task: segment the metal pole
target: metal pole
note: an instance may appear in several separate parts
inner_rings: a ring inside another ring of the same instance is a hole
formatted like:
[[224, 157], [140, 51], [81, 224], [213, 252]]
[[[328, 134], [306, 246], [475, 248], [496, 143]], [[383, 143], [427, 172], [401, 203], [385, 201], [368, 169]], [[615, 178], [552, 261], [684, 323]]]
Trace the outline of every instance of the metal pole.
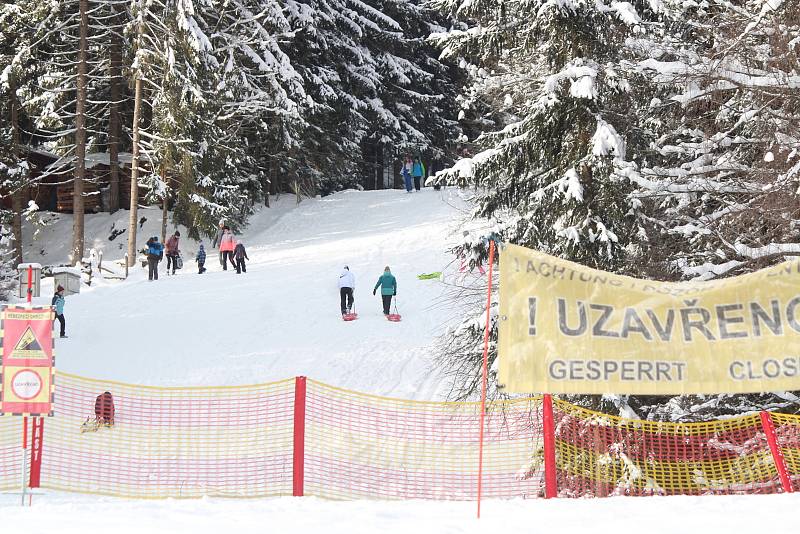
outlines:
[[25, 501], [27, 482], [27, 437], [28, 417], [23, 417], [23, 441], [22, 454], [21, 477], [21, 484], [22, 488], [21, 493], [21, 506], [25, 506]]
[[480, 519], [480, 511], [482, 487], [483, 447], [485, 411], [487, 389], [488, 373], [488, 349], [490, 326], [491, 293], [492, 289], [492, 277], [495, 248], [495, 241], [490, 239], [489, 265], [486, 319], [482, 368], [482, 387], [480, 421], [479, 442], [479, 459], [478, 476], [477, 499], [477, 518]]
[[129, 266], [128, 257], [128, 253], [126, 253], [125, 256], [125, 279], [127, 279], [128, 275]]

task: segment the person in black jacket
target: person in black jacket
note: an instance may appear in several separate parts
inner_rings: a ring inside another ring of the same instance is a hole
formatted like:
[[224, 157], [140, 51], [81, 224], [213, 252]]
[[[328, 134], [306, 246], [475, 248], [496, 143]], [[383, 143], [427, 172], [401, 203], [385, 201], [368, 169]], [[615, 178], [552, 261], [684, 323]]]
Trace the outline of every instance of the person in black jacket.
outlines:
[[233, 253], [235, 260], [237, 274], [241, 274], [241, 272], [246, 272], [246, 267], [245, 260], [249, 260], [249, 257], [247, 256], [245, 248], [241, 241], [237, 242], [237, 243]]

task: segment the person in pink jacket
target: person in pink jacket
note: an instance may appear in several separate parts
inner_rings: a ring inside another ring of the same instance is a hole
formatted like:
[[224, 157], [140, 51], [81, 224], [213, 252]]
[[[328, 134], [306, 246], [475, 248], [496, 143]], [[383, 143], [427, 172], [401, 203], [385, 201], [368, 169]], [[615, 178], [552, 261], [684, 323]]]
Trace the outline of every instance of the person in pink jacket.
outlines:
[[236, 264], [234, 260], [234, 252], [236, 243], [232, 233], [231, 232], [229, 227], [225, 226], [223, 229], [223, 233], [221, 237], [219, 247], [220, 247], [220, 251], [223, 255], [222, 266], [223, 264], [223, 270], [227, 270], [228, 259], [235, 270]]

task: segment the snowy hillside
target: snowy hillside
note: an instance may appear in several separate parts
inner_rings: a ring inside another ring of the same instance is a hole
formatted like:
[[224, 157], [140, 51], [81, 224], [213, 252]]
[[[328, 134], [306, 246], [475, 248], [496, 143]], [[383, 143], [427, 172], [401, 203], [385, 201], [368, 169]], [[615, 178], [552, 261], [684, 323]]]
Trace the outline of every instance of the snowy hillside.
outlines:
[[[445, 252], [450, 235], [458, 226], [464, 204], [454, 190], [440, 193], [428, 189], [412, 194], [396, 191], [361, 192], [349, 191], [296, 204], [292, 196], [284, 196], [271, 209], [261, 208], [241, 236], [250, 258], [246, 274], [223, 272], [207, 241], [207, 273], [198, 276], [193, 260], [197, 244], [182, 238], [184, 269], [175, 277], [165, 276], [165, 262], [160, 263], [160, 280], [149, 283], [144, 269], [136, 265], [127, 281], [99, 280], [78, 295], [68, 297], [65, 309], [69, 339], [56, 341], [57, 369], [92, 377], [154, 385], [220, 385], [256, 383], [303, 375], [341, 387], [390, 396], [420, 399], [442, 398], [445, 386], [431, 367], [432, 344], [446, 326], [444, 318], [458, 318], [434, 303], [444, 287], [439, 280], [417, 280], [417, 274], [445, 270], [454, 258]], [[30, 229], [26, 233], [28, 250], [46, 249], [47, 255], [28, 254], [27, 259], [48, 265], [66, 260], [72, 224], [70, 216], [58, 216], [58, 222], [44, 229], [31, 246]], [[87, 247], [104, 248], [105, 263], [124, 254], [126, 233], [109, 242], [110, 227], [127, 228], [124, 212], [87, 216]], [[372, 287], [387, 264], [398, 279], [398, 307], [404, 321], [388, 323], [381, 313], [380, 296], [372, 296]], [[346, 264], [356, 276], [355, 306], [361, 318], [353, 323], [343, 322], [339, 313], [338, 274]], [[160, 210], [143, 210], [146, 219], [138, 241], [142, 245], [148, 236], [160, 234]], [[49, 304], [53, 279], [47, 279], [38, 302]]]

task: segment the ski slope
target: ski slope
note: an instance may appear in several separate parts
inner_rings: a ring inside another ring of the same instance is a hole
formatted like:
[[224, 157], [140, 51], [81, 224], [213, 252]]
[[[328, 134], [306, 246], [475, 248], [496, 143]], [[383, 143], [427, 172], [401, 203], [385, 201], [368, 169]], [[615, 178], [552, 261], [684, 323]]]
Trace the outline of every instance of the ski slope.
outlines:
[[[382, 395], [416, 399], [441, 399], [447, 390], [432, 365], [433, 343], [457, 314], [436, 302], [444, 289], [440, 280], [417, 280], [417, 274], [446, 270], [454, 258], [446, 252], [452, 233], [460, 227], [466, 205], [455, 190], [439, 192], [426, 189], [412, 194], [394, 190], [370, 192], [347, 191], [323, 198], [307, 199], [297, 205], [293, 196], [284, 195], [270, 208], [260, 208], [240, 236], [248, 251], [247, 273], [223, 272], [209, 242], [205, 242], [208, 272], [199, 276], [193, 259], [198, 245], [185, 238], [189, 233], [181, 227], [184, 268], [175, 277], [165, 275], [165, 261], [160, 264], [160, 280], [149, 282], [146, 270], [137, 264], [125, 282], [97, 279], [77, 295], [66, 297], [67, 340], [56, 339], [57, 369], [86, 376], [149, 385], [226, 385], [259, 383], [303, 375], [341, 387]], [[72, 216], [50, 215], [57, 219], [34, 238], [26, 228], [29, 252], [26, 260], [52, 264], [67, 260], [72, 226]], [[103, 250], [105, 263], [124, 254], [127, 233], [109, 242], [110, 227], [127, 228], [126, 210], [113, 214], [87, 215], [86, 228], [87, 249]], [[388, 322], [382, 314], [380, 296], [372, 296], [373, 286], [387, 264], [398, 279], [398, 308], [404, 319], [399, 323]], [[344, 323], [339, 312], [338, 275], [345, 264], [356, 276], [355, 307], [360, 319]], [[137, 239], [140, 249], [149, 235], [160, 235], [161, 213], [157, 208], [139, 212], [147, 219]], [[53, 291], [51, 278], [46, 280], [37, 303], [48, 304]], [[169, 223], [168, 235], [175, 230]]]

